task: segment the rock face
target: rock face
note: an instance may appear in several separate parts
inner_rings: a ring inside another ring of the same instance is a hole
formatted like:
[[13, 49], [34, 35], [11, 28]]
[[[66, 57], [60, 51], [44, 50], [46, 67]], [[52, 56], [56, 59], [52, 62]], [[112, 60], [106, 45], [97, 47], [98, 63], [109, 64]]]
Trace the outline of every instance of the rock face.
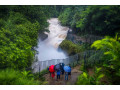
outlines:
[[48, 38], [48, 35], [44, 33], [40, 34], [39, 35], [39, 39], [40, 37], [41, 41], [43, 41]]

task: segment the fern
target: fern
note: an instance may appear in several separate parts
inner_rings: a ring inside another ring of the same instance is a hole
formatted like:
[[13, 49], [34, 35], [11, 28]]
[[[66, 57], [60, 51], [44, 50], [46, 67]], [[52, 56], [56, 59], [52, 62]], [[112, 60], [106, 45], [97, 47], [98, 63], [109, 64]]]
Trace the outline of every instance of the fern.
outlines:
[[98, 50], [102, 50], [103, 51], [105, 56], [107, 56], [107, 58], [109, 62], [109, 64], [105, 64], [104, 62], [103, 67], [106, 67], [104, 69], [106, 74], [110, 76], [108, 77], [110, 77], [112, 82], [114, 83], [112, 84], [116, 83], [120, 83], [120, 81], [118, 79], [120, 78], [120, 74], [119, 70], [120, 66], [120, 41], [119, 43], [120, 37], [118, 37], [117, 33], [115, 37], [116, 38], [113, 38], [108, 36], [107, 35], [104, 39], [95, 41], [91, 46], [92, 47], [94, 47]]

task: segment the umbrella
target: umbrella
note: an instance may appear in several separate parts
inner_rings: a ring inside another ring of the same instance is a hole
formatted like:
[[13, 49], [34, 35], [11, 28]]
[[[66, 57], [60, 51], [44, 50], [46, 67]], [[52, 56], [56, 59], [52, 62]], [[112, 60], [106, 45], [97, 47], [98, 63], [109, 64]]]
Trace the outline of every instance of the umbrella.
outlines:
[[54, 65], [51, 65], [49, 68], [50, 73], [51, 72], [55, 72], [54, 67]]
[[67, 72], [71, 72], [71, 68], [68, 66], [64, 66], [64, 71]]
[[58, 65], [55, 65], [55, 70], [60, 70], [60, 64], [56, 64]]

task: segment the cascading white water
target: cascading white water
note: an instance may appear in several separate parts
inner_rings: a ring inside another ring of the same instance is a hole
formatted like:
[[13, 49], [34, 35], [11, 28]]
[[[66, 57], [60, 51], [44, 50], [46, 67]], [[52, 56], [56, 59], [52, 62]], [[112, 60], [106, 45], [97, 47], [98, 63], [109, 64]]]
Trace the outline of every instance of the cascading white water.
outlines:
[[49, 60], [54, 59], [63, 59], [67, 57], [63, 51], [61, 49], [59, 52], [58, 48], [61, 42], [66, 38], [68, 30], [68, 28], [66, 27], [61, 26], [59, 22], [58, 18], [50, 18], [52, 19], [48, 20], [49, 24], [49, 27], [48, 28], [50, 32], [48, 33], [44, 32], [47, 34], [48, 34], [48, 38], [47, 39], [43, 41], [39, 41], [37, 51], [39, 52], [38, 56], [38, 60], [41, 61]]
[[[69, 28], [61, 26], [59, 21], [58, 18], [52, 18], [48, 20], [49, 24], [49, 27], [48, 28], [50, 32], [49, 33], [47, 32], [44, 33], [48, 35], [48, 38], [47, 39], [43, 41], [39, 40], [38, 45], [37, 52], [38, 50], [37, 58], [38, 56], [38, 61], [43, 61], [55, 59], [64, 59], [68, 57], [67, 54], [63, 53], [65, 52], [61, 50], [59, 50], [59, 46], [66, 37], [68, 32]], [[38, 64], [33, 64], [33, 67], [36, 65]]]

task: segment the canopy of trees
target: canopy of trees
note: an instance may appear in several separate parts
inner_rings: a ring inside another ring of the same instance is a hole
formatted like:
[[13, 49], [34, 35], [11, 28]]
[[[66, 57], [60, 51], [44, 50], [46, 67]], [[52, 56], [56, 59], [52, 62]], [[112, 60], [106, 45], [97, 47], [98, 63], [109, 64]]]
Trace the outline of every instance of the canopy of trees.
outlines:
[[116, 31], [117, 32], [118, 32], [120, 28], [119, 21], [120, 23], [120, 6], [114, 6], [108, 5], [110, 6], [81, 6], [77, 7], [79, 6], [74, 6], [74, 9], [73, 6], [67, 8], [62, 12], [63, 13], [59, 15], [59, 18], [62, 24], [65, 25], [69, 25], [67, 26], [72, 27], [75, 32], [87, 34], [104, 35], [109, 35], [114, 36]]
[[47, 23], [47, 19], [51, 16], [49, 8], [53, 8], [49, 6], [0, 6], [0, 68], [4, 68], [4, 69], [9, 67], [12, 68], [18, 69], [22, 69], [30, 67], [33, 60], [34, 59], [34, 55], [35, 51], [34, 52], [33, 47], [37, 45], [37, 43], [38, 33], [43, 31], [46, 26], [48, 25]]

